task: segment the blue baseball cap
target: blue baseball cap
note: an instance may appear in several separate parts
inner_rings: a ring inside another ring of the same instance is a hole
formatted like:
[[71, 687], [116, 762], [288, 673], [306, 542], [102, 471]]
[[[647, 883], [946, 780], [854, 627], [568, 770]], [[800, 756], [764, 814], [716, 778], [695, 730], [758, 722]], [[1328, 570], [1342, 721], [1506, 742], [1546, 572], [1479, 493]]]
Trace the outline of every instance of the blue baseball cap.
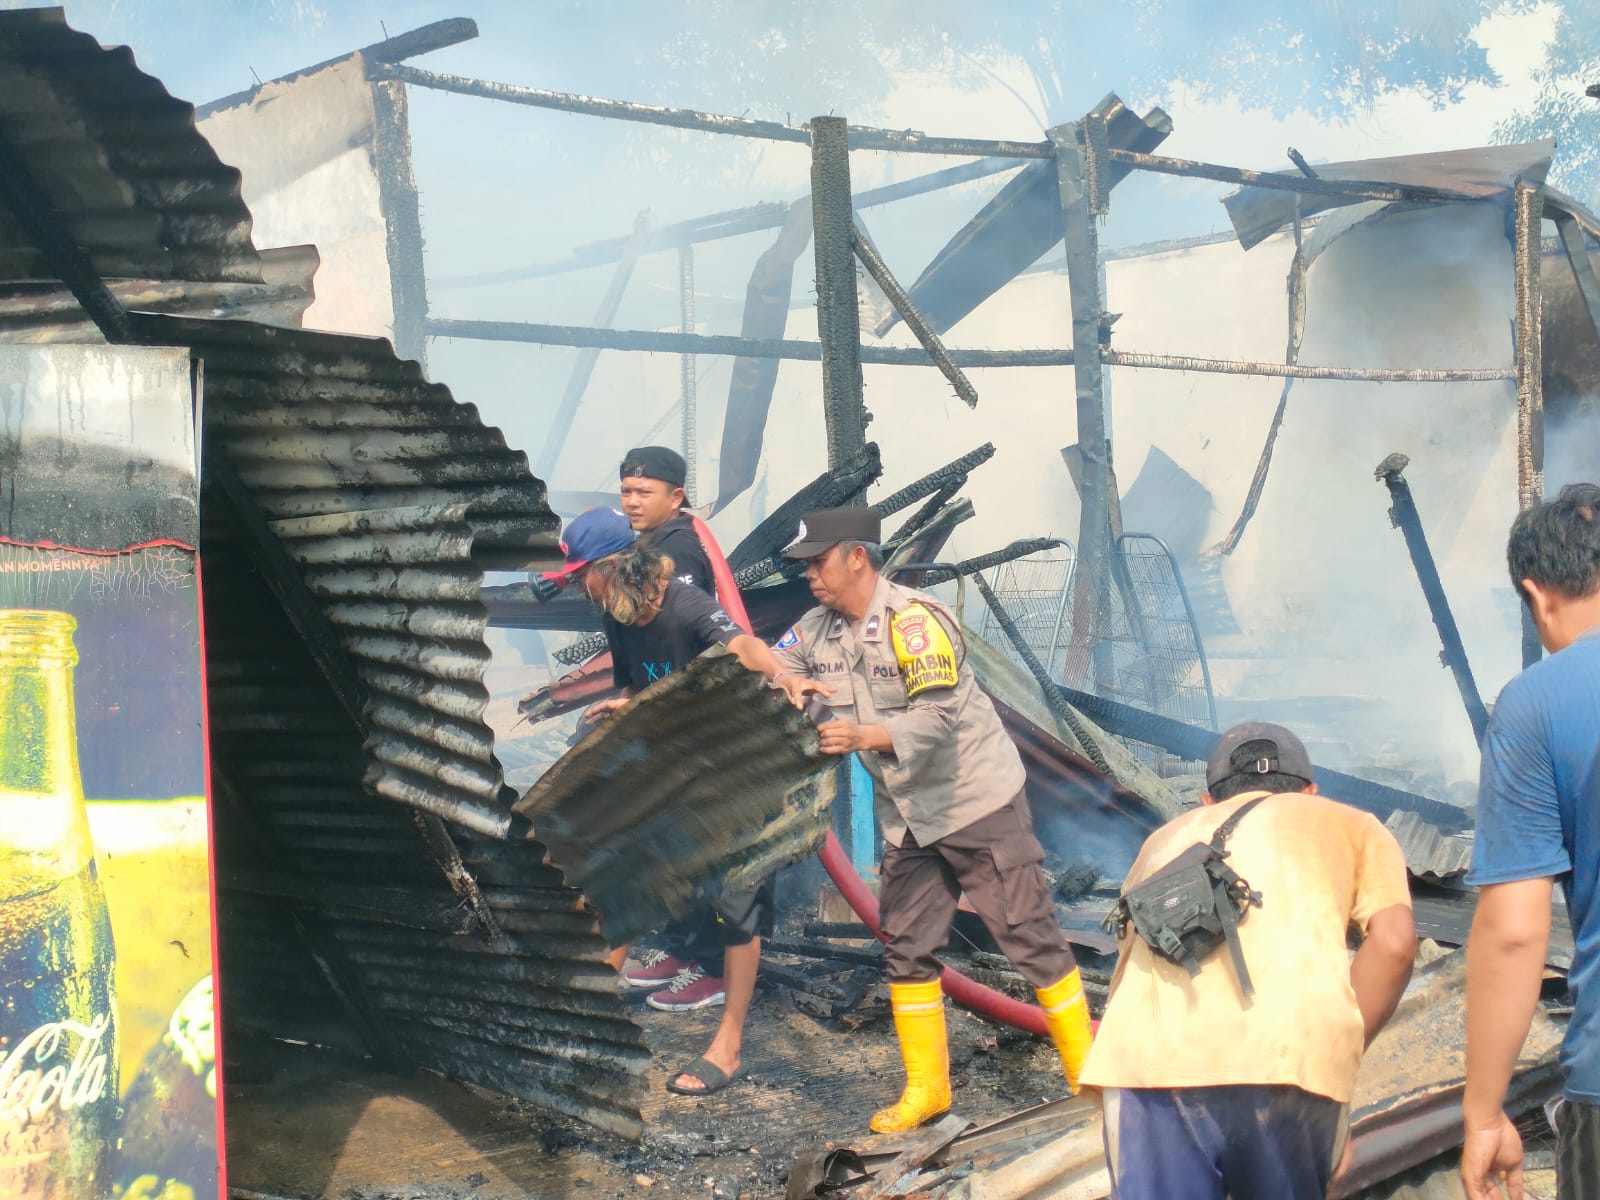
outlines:
[[543, 573], [543, 579], [565, 584], [574, 572], [598, 560], [620, 552], [633, 544], [636, 535], [626, 516], [619, 510], [601, 507], [588, 510], [569, 522], [560, 543], [566, 555], [566, 565], [559, 570]]

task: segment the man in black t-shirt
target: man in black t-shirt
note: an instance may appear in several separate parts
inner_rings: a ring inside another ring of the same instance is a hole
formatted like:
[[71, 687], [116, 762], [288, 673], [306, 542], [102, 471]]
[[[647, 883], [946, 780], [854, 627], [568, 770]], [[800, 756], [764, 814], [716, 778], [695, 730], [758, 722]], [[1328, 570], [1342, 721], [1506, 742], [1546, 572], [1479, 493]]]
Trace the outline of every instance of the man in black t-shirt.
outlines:
[[[694, 527], [694, 517], [684, 512], [687, 469], [684, 458], [663, 445], [630, 448], [619, 466], [620, 507], [637, 536], [638, 544], [673, 559], [673, 577], [715, 599], [715, 587], [708, 555]], [[720, 1002], [723, 967], [721, 942], [713, 915], [674, 920], [659, 933], [663, 948], [643, 950], [639, 960], [624, 965], [622, 981], [632, 987], [657, 989], [680, 983], [679, 992], [657, 992], [656, 1003], [673, 1003], [676, 1011]], [[681, 985], [684, 971], [703, 973], [689, 993]], [[617, 686], [627, 686], [618, 673]]]
[[613, 653], [613, 677], [615, 685], [633, 694], [683, 667], [710, 645], [726, 645], [744, 632], [714, 599], [674, 577], [668, 581], [661, 607], [652, 620], [643, 625], [622, 625], [608, 614], [602, 615], [602, 624]]
[[[586, 547], [625, 543], [629, 533], [620, 514], [597, 508], [569, 525], [569, 573], [601, 609], [621, 696], [596, 703], [584, 714], [592, 722], [627, 704], [640, 690], [680, 669], [712, 646], [724, 646], [746, 667], [781, 687], [792, 703], [801, 706], [807, 693], [831, 690], [784, 671], [773, 651], [757, 638], [743, 631], [713, 599], [675, 578], [664, 555], [635, 545], [599, 557], [585, 553]], [[761, 937], [770, 933], [772, 918], [771, 880], [753, 888], [725, 889], [714, 904], [717, 937], [724, 950], [725, 980], [709, 980], [701, 970], [687, 965], [664, 991], [646, 998], [650, 1006], [672, 1012], [722, 1002], [725, 1006], [718, 1029], [706, 1052], [668, 1082], [668, 1090], [690, 1096], [716, 1092], [744, 1073], [741, 1058], [742, 1033], [758, 970]], [[627, 947], [614, 948], [610, 960], [614, 968], [622, 969]]]
[[694, 517], [684, 512], [687, 471], [685, 460], [673, 450], [658, 445], [629, 449], [620, 466], [620, 506], [642, 545], [674, 560], [674, 577], [715, 597], [715, 588], [709, 558], [694, 528]]

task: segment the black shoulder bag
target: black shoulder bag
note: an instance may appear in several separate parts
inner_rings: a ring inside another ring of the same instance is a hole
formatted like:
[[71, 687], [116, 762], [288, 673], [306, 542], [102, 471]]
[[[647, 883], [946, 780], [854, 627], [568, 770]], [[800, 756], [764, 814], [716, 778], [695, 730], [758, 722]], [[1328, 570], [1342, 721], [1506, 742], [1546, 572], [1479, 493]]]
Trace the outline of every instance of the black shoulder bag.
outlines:
[[1195, 843], [1144, 881], [1124, 891], [1103, 925], [1120, 939], [1129, 923], [1156, 954], [1185, 967], [1191, 977], [1198, 975], [1202, 960], [1224, 943], [1228, 946], [1244, 997], [1254, 992], [1236, 929], [1250, 906], [1261, 907], [1262, 897], [1228, 865], [1225, 844], [1240, 821], [1266, 797], [1258, 797], [1246, 803], [1218, 827], [1208, 843]]

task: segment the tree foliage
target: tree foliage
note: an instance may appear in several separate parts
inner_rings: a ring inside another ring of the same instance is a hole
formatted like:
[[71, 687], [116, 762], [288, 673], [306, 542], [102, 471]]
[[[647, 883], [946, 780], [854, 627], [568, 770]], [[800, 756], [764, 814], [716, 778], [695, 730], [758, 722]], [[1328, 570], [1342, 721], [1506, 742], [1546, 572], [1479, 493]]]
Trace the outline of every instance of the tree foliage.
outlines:
[[617, 81], [663, 80], [686, 102], [781, 119], [793, 106], [829, 101], [860, 118], [871, 117], [901, 70], [944, 70], [958, 88], [986, 83], [980, 60], [1006, 56], [1025, 65], [1038, 89], [1039, 116], [1051, 124], [1075, 118], [1111, 89], [1139, 103], [1159, 102], [1180, 85], [1203, 97], [1231, 97], [1247, 108], [1336, 120], [1396, 89], [1416, 89], [1438, 106], [1455, 102], [1468, 84], [1496, 82], [1485, 52], [1471, 35], [1482, 19], [1506, 5], [1487, 0], [1305, 0], [1290, 5], [1274, 0], [1005, 0], [973, 5], [969, 0], [833, 0], [703, 0], [655, 3], [641, 21], [640, 7], [622, 1], [566, 0], [571, 15], [610, 29]]
[[1495, 140], [1508, 143], [1551, 137], [1557, 138], [1557, 149], [1550, 181], [1594, 208], [1600, 205], [1600, 100], [1585, 96], [1585, 86], [1600, 83], [1600, 4], [1568, 4], [1559, 14], [1546, 60], [1534, 73], [1541, 90], [1533, 105], [1495, 126]]

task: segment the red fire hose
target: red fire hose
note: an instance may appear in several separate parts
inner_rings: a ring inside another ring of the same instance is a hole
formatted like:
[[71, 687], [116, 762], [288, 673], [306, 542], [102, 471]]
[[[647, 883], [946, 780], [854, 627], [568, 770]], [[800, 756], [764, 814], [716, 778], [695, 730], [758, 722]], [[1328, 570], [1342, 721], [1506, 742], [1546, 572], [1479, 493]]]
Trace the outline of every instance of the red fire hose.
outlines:
[[[986, 986], [947, 966], [943, 970], [941, 980], [945, 993], [960, 1006], [1043, 1037], [1048, 1033], [1042, 1011], [1035, 1006], [1023, 1003]], [[835, 834], [829, 829], [818, 859], [847, 902], [873, 936], [882, 941], [886, 940], [879, 923], [879, 908], [877, 900], [845, 854]], [[710, 561], [718, 600], [731, 617], [747, 630], [752, 628], [731, 570], [708, 526], [696, 516], [693, 524]]]

